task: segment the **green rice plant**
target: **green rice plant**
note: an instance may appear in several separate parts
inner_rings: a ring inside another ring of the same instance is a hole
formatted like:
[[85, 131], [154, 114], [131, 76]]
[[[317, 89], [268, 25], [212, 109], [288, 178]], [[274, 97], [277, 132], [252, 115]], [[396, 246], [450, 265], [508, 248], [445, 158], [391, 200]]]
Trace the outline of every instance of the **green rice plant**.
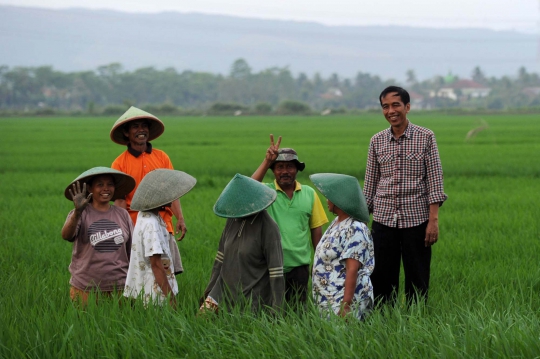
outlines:
[[[78, 357], [123, 358], [167, 357], [209, 357], [314, 358], [354, 357], [445, 358], [468, 357], [481, 358], [540, 357], [540, 265], [540, 244], [538, 196], [540, 192], [540, 146], [534, 137], [540, 128], [536, 115], [482, 115], [489, 127], [467, 142], [466, 134], [478, 125], [479, 117], [424, 114], [411, 114], [411, 122], [432, 129], [436, 134], [445, 176], [445, 191], [450, 197], [440, 210], [440, 239], [433, 249], [429, 303], [406, 307], [402, 291], [395, 307], [376, 308], [364, 322], [346, 321], [334, 316], [327, 320], [312, 305], [302, 312], [287, 311], [282, 317], [236, 311], [207, 317], [197, 316], [198, 302], [206, 286], [225, 220], [214, 215], [211, 208], [227, 182], [237, 173], [250, 176], [262, 160], [269, 143], [269, 133], [283, 137], [282, 146], [296, 148], [307, 169], [297, 177], [301, 183], [310, 185], [309, 174], [321, 172], [347, 173], [363, 180], [370, 137], [388, 126], [381, 114], [366, 114], [356, 117], [162, 117], [167, 131], [152, 144], [166, 151], [176, 167], [199, 179], [195, 189], [181, 199], [189, 234], [179, 244], [186, 273], [177, 276], [179, 287], [179, 309], [147, 307], [125, 301], [102, 300], [97, 306], [92, 300], [83, 311], [69, 300], [69, 272], [72, 244], [61, 239], [60, 230], [73, 204], [63, 197], [64, 188], [79, 174], [93, 166], [108, 166], [125, 149], [109, 140], [109, 131], [116, 118], [0, 118], [0, 127], [5, 136], [0, 143], [0, 323], [0, 358], [57, 358]], [[270, 172], [264, 180], [273, 180]]]

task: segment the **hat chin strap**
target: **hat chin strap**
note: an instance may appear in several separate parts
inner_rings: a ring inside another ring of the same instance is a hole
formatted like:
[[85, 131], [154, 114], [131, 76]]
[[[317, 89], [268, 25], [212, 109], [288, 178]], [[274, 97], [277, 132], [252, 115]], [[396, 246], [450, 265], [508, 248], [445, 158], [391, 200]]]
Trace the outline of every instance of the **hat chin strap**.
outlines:
[[[237, 236], [238, 237], [240, 237], [243, 229], [245, 225], [246, 221], [246, 219], [243, 219], [243, 220], [238, 233]], [[260, 212], [258, 212], [251, 221], [250, 224], [254, 224], [253, 223], [257, 217]]]

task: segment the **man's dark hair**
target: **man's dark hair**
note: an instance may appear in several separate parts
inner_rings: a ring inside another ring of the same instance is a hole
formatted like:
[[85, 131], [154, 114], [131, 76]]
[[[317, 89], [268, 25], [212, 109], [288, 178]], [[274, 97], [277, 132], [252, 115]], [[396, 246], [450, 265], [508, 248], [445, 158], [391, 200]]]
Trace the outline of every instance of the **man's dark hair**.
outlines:
[[404, 105], [406, 105], [411, 102], [410, 101], [410, 96], [408, 92], [404, 89], [400, 87], [396, 86], [389, 86], [382, 91], [379, 97], [380, 103], [382, 107], [382, 98], [389, 94], [390, 93], [397, 93]]

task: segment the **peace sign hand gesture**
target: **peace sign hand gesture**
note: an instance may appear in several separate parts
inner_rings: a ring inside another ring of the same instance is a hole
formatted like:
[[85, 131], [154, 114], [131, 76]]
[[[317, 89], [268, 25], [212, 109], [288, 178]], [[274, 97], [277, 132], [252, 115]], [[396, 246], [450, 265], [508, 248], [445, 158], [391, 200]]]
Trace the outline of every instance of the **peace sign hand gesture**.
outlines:
[[274, 138], [273, 134], [270, 134], [270, 141], [271, 145], [270, 146], [267, 150], [265, 160], [271, 162], [275, 161], [277, 159], [278, 155], [279, 148], [281, 141], [282, 137], [280, 135], [277, 142], [278, 143], [274, 143]]
[[83, 187], [81, 191], [79, 180], [74, 184], [72, 185], [72, 189], [69, 189], [69, 192], [73, 199], [75, 207], [75, 212], [81, 213], [86, 207], [90, 202], [92, 196], [91, 192], [86, 198], [86, 183], [83, 183]]
[[253, 172], [252, 178], [260, 182], [264, 179], [265, 174], [275, 160], [277, 159], [278, 155], [279, 148], [281, 141], [281, 135], [278, 139], [277, 143], [274, 142], [274, 138], [273, 134], [270, 134], [270, 146], [267, 150], [264, 160], [254, 173]]

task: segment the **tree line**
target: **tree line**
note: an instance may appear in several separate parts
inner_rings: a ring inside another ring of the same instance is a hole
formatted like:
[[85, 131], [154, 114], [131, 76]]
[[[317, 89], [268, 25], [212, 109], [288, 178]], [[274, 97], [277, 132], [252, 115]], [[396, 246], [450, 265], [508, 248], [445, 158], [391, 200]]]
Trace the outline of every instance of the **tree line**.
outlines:
[[[127, 72], [119, 62], [99, 67], [94, 71], [73, 72], [67, 73], [55, 70], [52, 66], [32, 67], [14, 67], [0, 66], [0, 112], [5, 113], [31, 112], [45, 114], [61, 111], [72, 113], [105, 114], [117, 114], [123, 112], [128, 105], [135, 105], [164, 114], [182, 113], [189, 114], [205, 113], [216, 114], [246, 113], [269, 114], [308, 113], [316, 111], [346, 112], [355, 109], [371, 109], [379, 107], [378, 96], [383, 87], [400, 83], [392, 79], [384, 80], [377, 76], [360, 72], [353, 78], [343, 78], [334, 73], [325, 79], [318, 73], [310, 77], [303, 73], [294, 76], [287, 67], [273, 67], [255, 73], [245, 60], [239, 59], [232, 64], [228, 75], [189, 71], [179, 72], [173, 68], [159, 70], [153, 67], [147, 67]], [[448, 76], [436, 76], [430, 79], [418, 81], [413, 70], [409, 70], [406, 75], [407, 81], [401, 85], [414, 92], [422, 101], [423, 107], [434, 108], [463, 107], [492, 109], [540, 107], [540, 76], [535, 73], [528, 73], [525, 68], [520, 68], [516, 76], [488, 77], [477, 67], [471, 71], [471, 79], [492, 89], [488, 97], [482, 98], [468, 98], [464, 97], [454, 100], [437, 96], [437, 91], [447, 83]]]

